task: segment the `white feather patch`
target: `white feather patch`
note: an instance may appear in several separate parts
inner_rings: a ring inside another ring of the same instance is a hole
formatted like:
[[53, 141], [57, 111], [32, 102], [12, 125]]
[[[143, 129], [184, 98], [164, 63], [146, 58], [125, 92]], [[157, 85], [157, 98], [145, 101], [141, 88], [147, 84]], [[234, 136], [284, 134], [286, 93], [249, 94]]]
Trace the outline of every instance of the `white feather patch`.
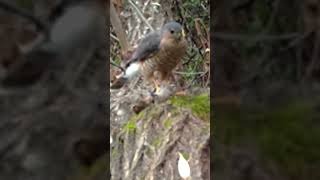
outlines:
[[139, 62], [135, 62], [135, 63], [130, 64], [128, 68], [126, 70], [124, 77], [130, 79], [134, 78], [136, 76], [140, 73], [141, 66]]

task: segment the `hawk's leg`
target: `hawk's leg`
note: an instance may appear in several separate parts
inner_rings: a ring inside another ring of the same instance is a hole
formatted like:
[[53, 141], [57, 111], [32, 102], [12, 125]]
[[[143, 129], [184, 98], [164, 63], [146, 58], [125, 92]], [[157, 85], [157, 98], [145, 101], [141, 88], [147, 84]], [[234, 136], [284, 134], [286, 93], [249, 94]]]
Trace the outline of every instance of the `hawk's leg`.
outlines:
[[151, 85], [152, 90], [151, 88], [149, 91], [150, 96], [155, 96], [156, 94], [156, 90], [157, 92], [159, 88], [158, 84], [155, 79], [153, 75], [151, 74], [152, 75], [148, 74], [144, 74], [144, 75], [146, 79], [145, 80], [149, 83], [147, 83], [150, 87]]
[[154, 85], [154, 89], [151, 94], [154, 96], [155, 95], [160, 92], [160, 82], [155, 79], [152, 80]]
[[170, 84], [170, 78], [169, 80], [170, 74], [171, 73], [166, 72], [162, 72], [160, 76], [159, 84], [160, 84], [164, 86], [166, 86]]

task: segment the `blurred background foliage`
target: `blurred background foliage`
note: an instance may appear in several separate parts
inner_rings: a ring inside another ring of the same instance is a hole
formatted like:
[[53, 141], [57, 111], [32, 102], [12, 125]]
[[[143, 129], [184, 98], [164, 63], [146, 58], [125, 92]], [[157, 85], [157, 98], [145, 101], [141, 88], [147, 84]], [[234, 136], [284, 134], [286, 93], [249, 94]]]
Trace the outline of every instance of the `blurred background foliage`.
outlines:
[[33, 4], [33, 0], [16, 0], [17, 4], [21, 7], [23, 7], [29, 9], [31, 8]]
[[212, 86], [214, 93], [213, 101], [215, 114], [215, 124], [213, 133], [216, 141], [213, 155], [215, 160], [213, 166], [214, 170], [213, 175], [223, 179], [286, 179], [290, 180], [305, 179], [320, 179], [320, 174], [316, 167], [320, 167], [319, 120], [319, 98], [320, 94], [319, 83], [320, 68], [319, 57], [319, 25], [320, 1], [306, 0], [283, 1], [277, 0], [247, 0], [237, 1], [228, 0], [224, 1], [217, 1], [214, 7], [212, 23], [214, 28], [212, 32], [213, 42], [213, 58], [214, 65], [212, 71], [214, 80]]

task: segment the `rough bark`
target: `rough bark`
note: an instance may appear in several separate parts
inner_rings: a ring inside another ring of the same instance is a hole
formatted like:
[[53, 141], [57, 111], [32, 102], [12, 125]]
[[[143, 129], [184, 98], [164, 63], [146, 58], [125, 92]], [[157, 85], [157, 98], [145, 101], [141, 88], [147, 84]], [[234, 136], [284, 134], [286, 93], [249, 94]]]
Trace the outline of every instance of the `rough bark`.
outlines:
[[[111, 169], [112, 179], [116, 180], [121, 179], [149, 179], [165, 179], [167, 180], [180, 178], [177, 167], [178, 151], [188, 155], [192, 179], [206, 180], [209, 179], [209, 166], [210, 153], [209, 149], [210, 133], [209, 113], [209, 109], [204, 109], [205, 112], [197, 113], [197, 108], [209, 108], [208, 94], [196, 95], [192, 95], [188, 98], [198, 97], [196, 96], [205, 97], [203, 101], [187, 102], [194, 103], [194, 107], [188, 107], [183, 100], [178, 97], [172, 97], [167, 101], [150, 105], [146, 109], [135, 115], [131, 109], [132, 104], [140, 98], [129, 98], [129, 96], [138, 97], [140, 96], [131, 91], [126, 97], [113, 94], [111, 102], [111, 134], [113, 141], [110, 154], [111, 158]], [[201, 103], [207, 103], [206, 105]]]

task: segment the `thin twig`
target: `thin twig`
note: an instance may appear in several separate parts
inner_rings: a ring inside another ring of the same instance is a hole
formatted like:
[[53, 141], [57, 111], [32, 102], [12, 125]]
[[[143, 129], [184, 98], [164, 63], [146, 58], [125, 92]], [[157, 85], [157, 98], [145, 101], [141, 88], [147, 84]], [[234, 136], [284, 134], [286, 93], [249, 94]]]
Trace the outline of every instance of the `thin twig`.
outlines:
[[145, 11], [148, 6], [150, 2], [150, 0], [147, 0], [144, 4], [143, 8], [142, 9], [143, 12], [145, 12]]
[[119, 39], [111, 33], [110, 32], [110, 37], [119, 42]]
[[175, 74], [186, 75], [193, 75], [206, 74], [206, 72], [186, 72], [174, 71]]
[[119, 65], [114, 62], [114, 61], [110, 59], [110, 64], [118, 68], [123, 72], [125, 72], [125, 69]]
[[272, 26], [275, 22], [275, 20], [280, 10], [280, 2], [282, 1], [278, 0], [277, 0], [274, 5], [273, 11], [270, 18], [269, 19], [267, 23], [265, 28], [260, 32], [261, 36], [263, 34], [269, 33], [268, 32], [271, 30]]
[[296, 46], [302, 42], [307, 38], [314, 32], [312, 31], [307, 31], [309, 32], [305, 32], [296, 38], [294, 39], [289, 43], [288, 42], [288, 46], [284, 48], [281, 49], [280, 52], [285, 51]]
[[214, 32], [214, 33], [213, 37], [216, 39], [226, 40], [233, 41], [251, 41], [255, 42], [264, 41], [278, 41], [289, 40], [301, 36], [301, 34], [299, 33], [291, 33], [276, 35], [250, 35], [238, 34], [228, 33], [218, 32]]
[[299, 82], [300, 81], [302, 76], [301, 77], [302, 71], [302, 60], [303, 56], [302, 58], [303, 51], [302, 46], [297, 46], [296, 49], [295, 53], [296, 55], [297, 60], [296, 71], [296, 78]]
[[316, 67], [319, 54], [320, 48], [320, 33], [318, 30], [315, 35], [316, 37], [314, 41], [314, 45], [312, 57], [311, 61], [308, 65], [306, 71], [306, 73], [303, 79], [304, 80], [309, 79], [313, 72]]
[[134, 2], [131, 1], [133, 0], [128, 0], [129, 3], [133, 6], [136, 11], [138, 15], [146, 24], [153, 32], [154, 30], [154, 29], [149, 23], [142, 13], [141, 12], [140, 10]]
[[183, 62], [183, 66], [184, 66], [190, 63], [194, 58], [197, 54], [197, 53], [193, 51], [195, 51], [192, 47], [193, 54], [189, 55], [188, 53], [188, 57], [189, 57], [187, 61]]
[[24, 11], [23, 10], [6, 3], [0, 1], [0, 8], [6, 11], [22, 17], [30, 21], [35, 25], [37, 29], [46, 33], [48, 33], [47, 30], [47, 25], [46, 25], [37, 18], [31, 14], [28, 13]]

